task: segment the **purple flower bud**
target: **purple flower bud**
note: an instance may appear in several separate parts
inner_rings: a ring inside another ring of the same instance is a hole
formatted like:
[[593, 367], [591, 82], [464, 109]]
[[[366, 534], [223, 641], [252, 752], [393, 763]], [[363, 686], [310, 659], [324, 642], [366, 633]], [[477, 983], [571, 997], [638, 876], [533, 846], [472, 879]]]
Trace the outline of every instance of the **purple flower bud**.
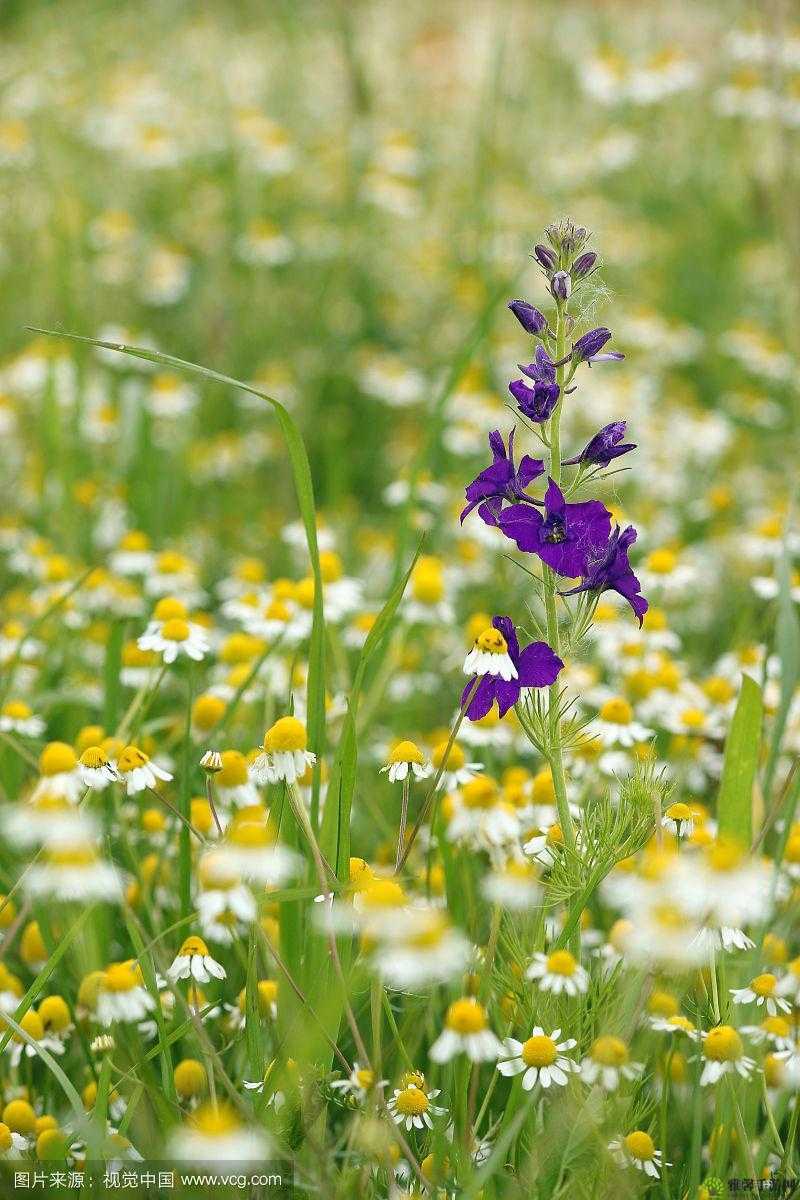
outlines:
[[584, 334], [572, 347], [572, 360], [577, 363], [588, 361], [600, 353], [603, 347], [612, 336], [611, 331], [604, 327], [598, 327]]
[[564, 271], [557, 271], [553, 276], [551, 282], [551, 291], [556, 300], [565, 301], [570, 297], [572, 289], [572, 281], [570, 275]]
[[547, 325], [545, 316], [535, 307], [526, 301], [517, 299], [509, 302], [507, 306], [515, 316], [525, 331], [533, 335], [541, 333]]
[[547, 271], [551, 271], [555, 268], [556, 262], [556, 257], [554, 253], [542, 244], [537, 244], [534, 248], [534, 255], [539, 262]]
[[582, 278], [589, 274], [597, 260], [597, 254], [593, 252], [588, 252], [579, 257], [572, 266], [572, 275], [577, 278]]

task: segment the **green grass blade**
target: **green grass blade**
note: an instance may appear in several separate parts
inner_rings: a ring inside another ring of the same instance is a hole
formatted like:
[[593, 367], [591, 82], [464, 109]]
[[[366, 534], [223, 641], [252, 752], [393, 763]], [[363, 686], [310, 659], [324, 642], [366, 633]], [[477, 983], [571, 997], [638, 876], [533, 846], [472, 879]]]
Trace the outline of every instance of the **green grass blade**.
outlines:
[[752, 828], [753, 792], [760, 748], [763, 713], [763, 702], [760, 688], [751, 676], [743, 674], [740, 694], [726, 742], [723, 770], [718, 798], [717, 813], [720, 833], [730, 836], [749, 847], [752, 841]]
[[773, 728], [768, 761], [764, 776], [764, 797], [769, 806], [775, 771], [793, 697], [800, 675], [800, 625], [791, 591], [791, 565], [785, 552], [778, 567], [779, 591], [776, 625], [775, 648], [780, 661], [780, 698], [773, 722]]

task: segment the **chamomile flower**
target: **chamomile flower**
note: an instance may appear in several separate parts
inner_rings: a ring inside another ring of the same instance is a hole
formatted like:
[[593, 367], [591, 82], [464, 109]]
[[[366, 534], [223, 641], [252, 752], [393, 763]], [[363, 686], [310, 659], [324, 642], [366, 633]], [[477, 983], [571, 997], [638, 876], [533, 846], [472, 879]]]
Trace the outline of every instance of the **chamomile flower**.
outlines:
[[430, 1103], [440, 1095], [440, 1089], [427, 1090], [424, 1079], [420, 1072], [411, 1071], [405, 1073], [400, 1082], [400, 1087], [396, 1088], [387, 1102], [387, 1107], [397, 1125], [404, 1126], [407, 1131], [414, 1129], [433, 1128], [433, 1117], [443, 1116], [446, 1112], [446, 1108]]
[[173, 777], [170, 773], [153, 762], [141, 749], [134, 745], [128, 745], [122, 750], [116, 762], [116, 771], [129, 796], [135, 795], [146, 789], [157, 789], [158, 781], [169, 782]]
[[566, 1056], [566, 1052], [575, 1048], [577, 1041], [572, 1037], [560, 1042], [561, 1030], [557, 1029], [546, 1035], [542, 1027], [536, 1025], [524, 1043], [507, 1036], [503, 1043], [505, 1053], [498, 1062], [497, 1069], [504, 1076], [523, 1075], [522, 1086], [525, 1091], [530, 1091], [539, 1083], [544, 1089], [553, 1086], [562, 1087], [567, 1085], [569, 1074], [580, 1070], [578, 1062]]
[[294, 716], [285, 716], [276, 721], [265, 734], [262, 753], [252, 762], [252, 774], [259, 783], [275, 783], [282, 780], [294, 785], [316, 761], [316, 755], [307, 749], [307, 733], [305, 725]]
[[33, 799], [44, 792], [52, 796], [59, 796], [73, 802], [80, 796], [83, 786], [79, 773], [77, 757], [72, 747], [62, 742], [51, 742], [46, 745], [39, 757], [40, 778], [33, 792]]
[[467, 762], [464, 752], [455, 740], [448, 748], [448, 740], [436, 744], [431, 754], [431, 764], [437, 772], [441, 771], [437, 787], [448, 792], [456, 790], [474, 778], [476, 774], [483, 770], [483, 764], [478, 762]]
[[620, 1165], [632, 1166], [654, 1179], [659, 1179], [662, 1165], [671, 1165], [662, 1163], [662, 1152], [656, 1149], [653, 1140], [647, 1132], [640, 1130], [635, 1130], [628, 1135], [612, 1140], [609, 1144], [609, 1148]]
[[415, 743], [409, 740], [404, 740], [395, 744], [390, 752], [387, 763], [381, 768], [381, 773], [388, 773], [390, 783], [402, 782], [410, 775], [414, 780], [419, 781], [428, 777], [432, 771], [432, 765], [425, 758], [424, 754]]
[[464, 972], [469, 959], [470, 944], [465, 936], [451, 925], [440, 908], [410, 908], [403, 915], [396, 928], [387, 922], [383, 930], [384, 940], [375, 951], [373, 962], [387, 986], [400, 989], [414, 989], [447, 982]]
[[540, 905], [542, 893], [538, 874], [533, 866], [512, 858], [502, 865], [496, 867], [484, 877], [480, 886], [485, 897], [492, 903], [516, 912], [528, 911]]
[[112, 963], [106, 968], [98, 982], [96, 998], [96, 1011], [98, 1020], [102, 1025], [109, 1026], [116, 1021], [134, 1023], [143, 1020], [155, 1006], [155, 1000], [145, 986], [141, 968], [136, 960], [128, 960], [124, 962]]
[[691, 808], [683, 802], [675, 802], [666, 808], [660, 824], [677, 837], [690, 837], [694, 831], [694, 816]]
[[346, 1078], [334, 1081], [330, 1084], [331, 1090], [341, 1092], [343, 1096], [351, 1096], [359, 1102], [363, 1103], [371, 1091], [385, 1087], [388, 1081], [384, 1080], [376, 1081], [374, 1071], [368, 1068], [363, 1068], [355, 1061], [351, 1072]]
[[10, 700], [5, 702], [0, 710], [0, 731], [8, 733], [15, 733], [21, 736], [37, 738], [45, 731], [45, 723], [43, 719], [35, 715], [29, 705], [20, 700]]
[[639, 1077], [644, 1069], [643, 1064], [631, 1061], [628, 1047], [625, 1041], [615, 1035], [602, 1035], [593, 1042], [588, 1055], [584, 1057], [580, 1066], [581, 1078], [590, 1085], [598, 1084], [608, 1093], [616, 1091], [623, 1080], [632, 1081]]
[[769, 1016], [774, 1016], [779, 1012], [788, 1012], [792, 1009], [790, 1003], [777, 994], [777, 988], [778, 980], [774, 974], [767, 972], [754, 977], [748, 986], [730, 991], [735, 1003], [740, 1004], [756, 1003], [757, 1006], [765, 1008]]
[[155, 608], [154, 615], [145, 632], [137, 640], [138, 649], [145, 651], [152, 651], [161, 655], [165, 664], [173, 664], [181, 654], [195, 661], [201, 661], [210, 650], [207, 632], [203, 627], [189, 620], [186, 604], [176, 599], [167, 597], [159, 601]]
[[114, 865], [101, 859], [95, 846], [87, 842], [77, 844], [48, 848], [42, 857], [30, 866], [24, 877], [25, 888], [32, 897], [48, 896], [62, 901], [79, 901], [102, 900], [110, 902], [122, 902], [121, 876]]
[[589, 732], [600, 739], [604, 746], [609, 747], [618, 746], [627, 749], [651, 739], [654, 735], [654, 731], [636, 721], [630, 703], [622, 697], [613, 697], [605, 701], [600, 709], [597, 717], [591, 724]]
[[207, 944], [200, 938], [193, 935], [185, 940], [167, 972], [167, 976], [173, 983], [181, 979], [191, 978], [200, 983], [207, 983], [212, 976], [218, 979], [226, 979], [225, 969], [209, 954]]
[[[247, 806], [237, 812], [226, 829], [224, 838], [212, 852], [211, 879], [216, 869], [227, 875], [238, 875], [243, 879], [278, 887], [296, 874], [302, 861], [296, 853], [278, 842], [276, 833], [263, 806]], [[200, 863], [208, 865], [208, 859], [204, 858]]]
[[271, 1152], [271, 1143], [263, 1129], [250, 1128], [243, 1124], [232, 1107], [224, 1102], [206, 1102], [189, 1115], [184, 1124], [171, 1136], [169, 1148], [171, 1158], [179, 1161], [202, 1165], [205, 1170], [219, 1174], [226, 1172], [225, 1164], [263, 1161]]
[[452, 1003], [447, 1010], [444, 1030], [429, 1049], [429, 1057], [435, 1063], [446, 1063], [458, 1054], [463, 1053], [473, 1062], [496, 1061], [503, 1052], [503, 1045], [488, 1026], [488, 1016], [484, 1007], [473, 997], [465, 997]]
[[120, 778], [115, 766], [111, 762], [101, 746], [90, 746], [81, 753], [78, 765], [78, 771], [82, 784], [91, 790], [100, 791]]
[[535, 954], [531, 963], [526, 971], [526, 978], [533, 980], [541, 991], [551, 992], [555, 995], [565, 994], [574, 997], [587, 991], [589, 984], [588, 974], [569, 951], [561, 949], [548, 954], [540, 952]]
[[754, 1060], [745, 1055], [743, 1043], [740, 1035], [735, 1028], [729, 1025], [720, 1025], [701, 1033], [703, 1069], [700, 1080], [701, 1086], [714, 1085], [724, 1074], [737, 1074], [745, 1079], [749, 1079], [756, 1065]]

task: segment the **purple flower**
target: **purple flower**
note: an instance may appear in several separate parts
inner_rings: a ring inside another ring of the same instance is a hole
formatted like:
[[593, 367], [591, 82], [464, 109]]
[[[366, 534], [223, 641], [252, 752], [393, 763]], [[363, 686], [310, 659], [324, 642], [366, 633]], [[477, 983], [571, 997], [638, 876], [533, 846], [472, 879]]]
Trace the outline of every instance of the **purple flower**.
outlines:
[[493, 456], [493, 462], [479, 474], [465, 490], [468, 503], [461, 513], [461, 523], [480, 504], [479, 514], [487, 524], [495, 525], [504, 501], [517, 501], [524, 498], [524, 490], [535, 479], [544, 473], [544, 463], [527, 455], [523, 457], [517, 470], [514, 463], [513, 446], [515, 432], [513, 428], [509, 435], [507, 452], [502, 436], [497, 429], [489, 434], [489, 443]]
[[586, 333], [573, 344], [571, 354], [572, 361], [576, 363], [586, 362], [590, 364], [595, 361], [620, 360], [625, 357], [621, 352], [608, 352], [604, 354], [600, 353], [605, 345], [612, 337], [611, 331], [604, 327], [598, 327]]
[[549, 355], [542, 345], [536, 347], [534, 362], [526, 366], [519, 364], [520, 369], [533, 383], [532, 387], [520, 378], [509, 383], [509, 390], [516, 401], [522, 414], [537, 423], [542, 423], [550, 417], [558, 401], [559, 395], [555, 367]]
[[622, 533], [617, 525], [601, 552], [591, 555], [581, 585], [559, 594], [566, 595], [589, 591], [598, 595], [606, 590], [613, 590], [628, 601], [641, 627], [644, 615], [648, 608], [648, 602], [641, 594], [641, 586], [628, 561], [628, 550], [637, 538], [637, 531], [630, 525]]
[[593, 252], [587, 252], [579, 257], [573, 264], [572, 269], [573, 275], [578, 278], [582, 278], [589, 274], [594, 267], [597, 261], [597, 254]]
[[549, 271], [554, 269], [556, 264], [556, 257], [553, 251], [541, 244], [537, 244], [534, 248], [534, 255], [539, 263], [544, 269]]
[[622, 442], [626, 428], [626, 421], [619, 421], [608, 424], [598, 431], [580, 453], [572, 458], [563, 461], [561, 465], [592, 464], [607, 466], [614, 459], [636, 449], [636, 444]]
[[541, 333], [545, 328], [547, 323], [544, 314], [531, 304], [523, 300], [516, 299], [509, 302], [507, 306], [515, 316], [525, 331], [533, 335]]
[[572, 291], [572, 280], [570, 275], [564, 271], [557, 271], [553, 276], [551, 282], [551, 294], [558, 300], [565, 301], [569, 299]]
[[545, 510], [544, 515], [531, 505], [513, 504], [500, 514], [498, 523], [504, 534], [514, 541], [521, 550], [535, 553], [559, 575], [571, 578], [588, 575], [588, 561], [599, 553], [599, 549], [606, 546], [610, 535], [611, 515], [599, 500], [567, 505], [559, 487], [551, 478], [545, 496]]
[[472, 677], [462, 692], [461, 705], [465, 703], [477, 679], [479, 681], [466, 710], [467, 717], [474, 722], [486, 716], [496, 700], [501, 718], [518, 700], [522, 689], [528, 687], [545, 687], [554, 683], [564, 664], [546, 642], [533, 642], [521, 651], [513, 623], [508, 616], [495, 616], [491, 624], [502, 636], [506, 644], [508, 656], [513, 664], [517, 677], [510, 680], [504, 680], [498, 675], [487, 674]]

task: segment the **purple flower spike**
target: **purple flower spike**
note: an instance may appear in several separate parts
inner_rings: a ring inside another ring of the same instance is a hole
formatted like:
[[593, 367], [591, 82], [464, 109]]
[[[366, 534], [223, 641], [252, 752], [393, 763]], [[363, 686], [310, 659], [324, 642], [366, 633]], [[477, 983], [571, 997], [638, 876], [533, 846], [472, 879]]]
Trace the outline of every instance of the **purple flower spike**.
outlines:
[[515, 429], [509, 433], [507, 452], [502, 436], [497, 429], [489, 434], [489, 443], [493, 456], [493, 462], [479, 474], [465, 490], [468, 503], [461, 513], [461, 523], [479, 505], [479, 516], [489, 525], [496, 525], [504, 501], [514, 502], [526, 499], [524, 491], [532, 481], [544, 473], [544, 462], [524, 455], [517, 469], [514, 464], [513, 445]]
[[574, 465], [578, 464], [608, 466], [611, 461], [635, 449], [637, 444], [622, 442], [626, 428], [626, 421], [620, 421], [611, 423], [603, 427], [589, 442], [579, 454], [567, 460], [563, 460], [562, 465]]
[[523, 300], [516, 299], [509, 302], [507, 306], [515, 316], [525, 331], [533, 335], [541, 333], [545, 328], [547, 323], [544, 314], [531, 304]]
[[574, 578], [587, 575], [589, 560], [595, 558], [607, 544], [610, 535], [611, 515], [600, 501], [589, 501], [576, 504], [567, 504], [559, 487], [551, 478], [545, 497], [545, 515], [530, 505], [514, 504], [500, 514], [498, 522], [504, 534], [516, 543], [519, 549], [536, 554], [559, 575]]
[[534, 361], [526, 367], [519, 363], [520, 370], [533, 382], [533, 388], [522, 379], [512, 381], [509, 385], [509, 389], [523, 415], [537, 423], [542, 423], [550, 417], [558, 401], [559, 395], [559, 388], [556, 382], [556, 369], [545, 348], [539, 344], [536, 349]]
[[491, 624], [502, 636], [505, 641], [508, 655], [516, 671], [516, 678], [506, 680], [497, 675], [488, 674], [472, 677], [464, 689], [461, 699], [462, 706], [472, 691], [477, 678], [479, 681], [466, 710], [467, 717], [474, 722], [487, 716], [496, 700], [501, 718], [517, 702], [523, 688], [537, 688], [549, 686], [554, 683], [564, 663], [545, 642], [533, 642], [520, 651], [518, 639], [513, 623], [508, 616], [495, 616]]
[[627, 551], [637, 538], [637, 531], [630, 525], [622, 533], [617, 525], [601, 552], [591, 555], [581, 585], [559, 594], [566, 596], [589, 591], [598, 595], [607, 590], [614, 590], [629, 603], [641, 627], [644, 615], [648, 608], [648, 602], [641, 594], [641, 586], [629, 563]]

